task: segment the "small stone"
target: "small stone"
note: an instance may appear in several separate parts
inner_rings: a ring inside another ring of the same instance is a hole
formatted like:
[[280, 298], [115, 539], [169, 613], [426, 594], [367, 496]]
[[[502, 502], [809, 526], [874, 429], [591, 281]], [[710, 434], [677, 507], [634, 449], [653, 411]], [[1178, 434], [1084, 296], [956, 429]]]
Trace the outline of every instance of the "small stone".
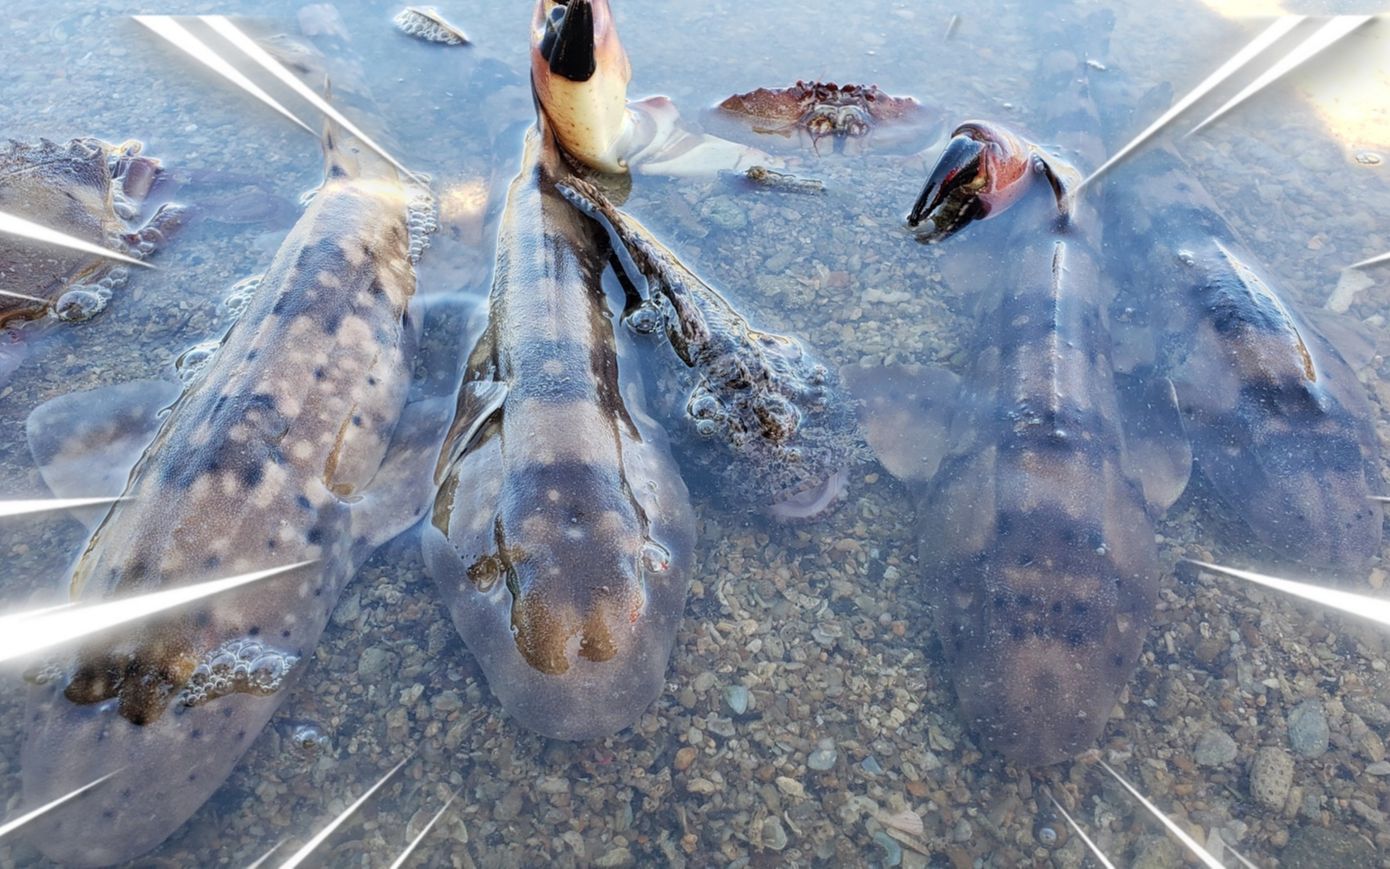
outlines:
[[958, 843], [964, 843], [970, 841], [973, 836], [973, 830], [972, 826], [967, 819], [961, 818], [956, 824], [951, 833], [951, 841]]
[[805, 797], [805, 791], [803, 785], [798, 781], [786, 776], [778, 776], [776, 779], [776, 786], [783, 794], [794, 799], [800, 799]]
[[748, 710], [749, 696], [749, 689], [742, 685], [732, 685], [727, 688], [725, 694], [726, 703], [734, 715], [742, 715]]
[[1377, 776], [1383, 776], [1390, 775], [1390, 761], [1381, 761], [1370, 764], [1366, 767], [1365, 772], [1370, 775]]
[[445, 690], [431, 700], [431, 705], [436, 713], [442, 716], [446, 716], [461, 709], [463, 705], [462, 700], [457, 692], [450, 690]]
[[1368, 730], [1361, 738], [1358, 743], [1358, 749], [1363, 756], [1374, 763], [1384, 761], [1387, 755], [1385, 743], [1379, 735], [1373, 731]]
[[692, 765], [698, 754], [697, 750], [689, 745], [678, 750], [675, 756], [674, 762], [674, 766], [677, 771], [685, 771]]
[[767, 818], [763, 823], [762, 830], [762, 842], [763, 846], [773, 851], [781, 852], [788, 845], [788, 837], [779, 819], [775, 816]]
[[807, 762], [807, 766], [811, 769], [817, 771], [826, 771], [833, 768], [837, 759], [837, 751], [833, 748], [823, 748], [812, 752], [808, 757]]
[[707, 779], [700, 777], [689, 780], [686, 786], [688, 792], [706, 796], [715, 793], [719, 788], [715, 783]]
[[884, 853], [882, 865], [886, 867], [896, 867], [900, 865], [902, 860], [902, 848], [893, 838], [883, 831], [879, 831], [873, 834], [873, 841], [883, 849]]
[[595, 861], [595, 866], [610, 869], [634, 865], [634, 856], [627, 847], [618, 847], [609, 851]]
[[704, 671], [695, 677], [693, 684], [694, 691], [698, 694], [703, 694], [708, 692], [716, 683], [716, 679], [715, 674], [709, 671]]
[[746, 211], [731, 197], [727, 195], [719, 195], [706, 200], [700, 208], [700, 214], [707, 221], [724, 230], [736, 230], [745, 227], [748, 223], [748, 217]]
[[1264, 807], [1277, 811], [1282, 809], [1292, 784], [1294, 769], [1294, 760], [1283, 749], [1276, 747], [1264, 747], [1257, 752], [1251, 764], [1250, 773], [1250, 790], [1253, 797]]
[[1194, 754], [1196, 762], [1201, 766], [1214, 767], [1222, 766], [1233, 761], [1237, 755], [1237, 746], [1235, 740], [1223, 730], [1216, 726], [1205, 731], [1199, 736]]
[[392, 654], [382, 647], [372, 646], [363, 651], [357, 668], [359, 676], [364, 679], [374, 679], [382, 675], [390, 665]]
[[1318, 700], [1312, 699], [1298, 704], [1288, 715], [1289, 738], [1291, 746], [1298, 755], [1307, 758], [1316, 758], [1325, 753], [1329, 747], [1330, 729], [1322, 703]]
[[860, 765], [865, 772], [871, 775], [879, 775], [883, 773], [883, 769], [876, 759], [871, 755], [864, 758]]

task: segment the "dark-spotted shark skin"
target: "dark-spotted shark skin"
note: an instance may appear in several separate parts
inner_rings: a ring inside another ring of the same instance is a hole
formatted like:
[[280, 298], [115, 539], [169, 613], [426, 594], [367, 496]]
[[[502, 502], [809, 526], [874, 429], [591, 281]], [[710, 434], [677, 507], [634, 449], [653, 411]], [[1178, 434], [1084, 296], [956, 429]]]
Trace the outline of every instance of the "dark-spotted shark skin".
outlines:
[[1280, 558], [1312, 568], [1330, 568], [1350, 578], [1381, 550], [1382, 510], [1369, 496], [1382, 491], [1379, 445], [1364, 388], [1340, 352], [1261, 276], [1263, 268], [1239, 240], [1199, 181], [1170, 147], [1154, 147], [1113, 169], [1105, 200], [1111, 267], [1125, 291], [1119, 301], [1154, 344], [1141, 358], [1141, 368], [1173, 381], [1197, 464], [1230, 506]]
[[639, 222], [615, 208], [592, 183], [575, 179], [559, 186], [567, 199], [603, 223], [623, 250], [633, 280], [647, 282], [646, 298], [633, 297], [628, 323], [651, 332], [662, 331], [674, 350], [673, 377], [659, 380], [675, 387], [657, 400], [672, 431], [685, 434], [682, 458], [710, 477], [744, 509], [766, 509], [779, 518], [802, 518], [817, 514], [842, 492], [848, 467], [869, 459], [852, 407], [837, 378], [797, 339], [755, 328], [725, 297], [694, 273]]
[[499, 234], [488, 329], [471, 354], [459, 397], [457, 419], [441, 460], [441, 484], [423, 540], [425, 559], [464, 641], [477, 658], [493, 693], [516, 722], [549, 737], [574, 740], [601, 738], [632, 724], [661, 692], [691, 576], [694, 520], [688, 493], [670, 454], [665, 434], [646, 413], [640, 372], [620, 350], [601, 278], [610, 253], [603, 231], [561, 196], [554, 184], [567, 173], [552, 134], [542, 125], [528, 133], [521, 171], [510, 188]]
[[[248, 307], [202, 374], [178, 397], [129, 475], [124, 496], [97, 526], [71, 574], [71, 600], [80, 603], [103, 601], [304, 562], [303, 567], [86, 641], [35, 673], [22, 758], [25, 806], [41, 805], [109, 774], [111, 779], [32, 823], [34, 843], [49, 857], [67, 865], [107, 865], [136, 857], [163, 841], [216, 791], [301, 676], [344, 584], [374, 548], [418, 520], [428, 504], [435, 451], [417, 449], [414, 475], [386, 458], [405, 405], [417, 328], [408, 306], [416, 286], [409, 254], [408, 192], [389, 167], [367, 169], [326, 136], [326, 181], [281, 246]], [[29, 421], [40, 465], [81, 461], [58, 438], [42, 406]], [[74, 401], [64, 399], [58, 415], [72, 413]], [[99, 473], [104, 456], [87, 465]]]
[[[1001, 268], [980, 296], [963, 379], [938, 370], [845, 369], [847, 379], [864, 398], [869, 438], [890, 472], [912, 484], [917, 503], [919, 551], [941, 641], [964, 719], [982, 743], [1020, 766], [1055, 764], [1093, 747], [1134, 668], [1156, 604], [1160, 577], [1151, 514], [1162, 510], [1183, 486], [1144, 480], [1133, 457], [1112, 367], [1108, 312], [1111, 293], [1100, 271], [1100, 220], [1088, 199], [1064, 199], [1066, 220], [1059, 220], [1055, 193], [1079, 176], [1065, 161], [1014, 135], [990, 135], [1005, 147], [983, 155], [966, 141], [948, 147], [932, 178], [987, 191], [970, 173], [1006, 174], [1024, 187], [1011, 191]], [[1085, 68], [1074, 54], [1045, 60], [1063, 74]], [[1094, 160], [1096, 140], [1072, 136], [1070, 152]], [[972, 123], [961, 135], [983, 136], [991, 126]], [[1041, 171], [1024, 171], [1022, 162], [1042, 159]], [[1186, 469], [1179, 459], [1173, 472], [1185, 483]], [[1059, 99], [1086, 99], [1070, 87]]]

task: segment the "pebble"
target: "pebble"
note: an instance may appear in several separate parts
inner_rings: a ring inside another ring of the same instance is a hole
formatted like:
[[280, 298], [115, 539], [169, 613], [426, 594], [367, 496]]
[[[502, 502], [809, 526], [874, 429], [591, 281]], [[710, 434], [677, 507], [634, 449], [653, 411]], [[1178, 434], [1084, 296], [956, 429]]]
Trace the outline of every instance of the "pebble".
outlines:
[[1294, 761], [1286, 751], [1277, 747], [1264, 747], [1257, 752], [1251, 764], [1250, 773], [1250, 790], [1253, 797], [1264, 807], [1275, 810], [1282, 809], [1292, 784], [1294, 769]]
[[779, 819], [774, 816], [768, 818], [763, 822], [762, 837], [763, 846], [773, 851], [781, 852], [788, 845], [788, 836]]
[[1233, 761], [1237, 755], [1237, 744], [1231, 736], [1219, 728], [1213, 727], [1203, 732], [1198, 739], [1194, 754], [1196, 762], [1202, 766], [1213, 767], [1225, 765]]
[[462, 700], [457, 692], [452, 690], [447, 690], [432, 698], [431, 705], [435, 712], [442, 716], [446, 716], [461, 709], [463, 705]]
[[884, 852], [883, 865], [887, 867], [895, 867], [900, 865], [902, 861], [902, 849], [900, 844], [885, 832], [880, 831], [873, 833], [873, 841], [881, 847]]
[[716, 683], [716, 678], [713, 672], [705, 671], [695, 677], [692, 686], [694, 690], [697, 694], [703, 694], [709, 691]]
[[1316, 758], [1325, 753], [1329, 747], [1330, 729], [1323, 706], [1320, 700], [1310, 699], [1299, 704], [1288, 714], [1289, 739], [1294, 752], [1305, 758]]
[[776, 784], [779, 790], [785, 795], [797, 799], [803, 798], [806, 794], [803, 785], [798, 781], [786, 776], [778, 776], [776, 779]]
[[807, 765], [810, 769], [817, 771], [826, 771], [833, 768], [837, 759], [837, 751], [833, 748], [822, 748], [813, 752], [808, 756]]
[[879, 775], [883, 773], [883, 769], [877, 760], [871, 755], [864, 758], [860, 765], [864, 771], [871, 775]]
[[1365, 770], [1366, 773], [1373, 776], [1383, 776], [1390, 775], [1390, 761], [1378, 761], [1367, 766]]
[[674, 766], [677, 771], [685, 771], [691, 766], [696, 758], [698, 753], [696, 749], [687, 745], [678, 750], [675, 755]]
[[357, 667], [359, 676], [365, 679], [373, 679], [383, 674], [390, 664], [391, 653], [382, 647], [374, 646], [366, 649], [362, 654]]
[[962, 817], [953, 828], [951, 836], [952, 841], [959, 843], [964, 843], [970, 841], [973, 836], [973, 828], [969, 821]]
[[736, 715], [742, 715], [747, 711], [749, 703], [749, 689], [742, 685], [734, 685], [727, 688], [725, 694], [726, 703], [731, 711]]
[[725, 195], [719, 195], [706, 200], [700, 209], [700, 213], [703, 218], [717, 227], [724, 230], [734, 230], [743, 228], [749, 223], [746, 211], [732, 197]]

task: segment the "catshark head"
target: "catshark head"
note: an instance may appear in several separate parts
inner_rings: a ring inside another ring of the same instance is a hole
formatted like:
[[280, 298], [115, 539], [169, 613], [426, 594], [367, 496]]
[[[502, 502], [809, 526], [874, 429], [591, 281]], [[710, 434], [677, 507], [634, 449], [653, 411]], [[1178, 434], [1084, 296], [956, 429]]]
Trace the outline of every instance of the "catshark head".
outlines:
[[585, 164], [605, 172], [627, 172], [626, 161], [622, 159], [622, 141], [628, 128], [627, 87], [631, 77], [630, 63], [620, 41], [607, 0], [538, 0], [533, 17], [531, 47], [533, 88], [541, 113], [566, 153]]

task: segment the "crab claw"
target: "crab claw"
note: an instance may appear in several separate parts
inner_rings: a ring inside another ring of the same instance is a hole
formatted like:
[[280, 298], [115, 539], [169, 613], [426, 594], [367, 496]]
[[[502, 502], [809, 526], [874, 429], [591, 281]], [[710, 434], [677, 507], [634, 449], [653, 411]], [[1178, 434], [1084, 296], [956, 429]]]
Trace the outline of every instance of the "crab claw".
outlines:
[[538, 103], [561, 146], [572, 157], [592, 167], [607, 172], [627, 171], [622, 157], [623, 139], [631, 124], [626, 105], [627, 86], [631, 76], [629, 61], [621, 44], [607, 0], [538, 0], [532, 22], [532, 81]]
[[909, 226], [917, 227], [924, 219], [931, 219], [933, 229], [925, 235], [928, 240], [938, 240], [957, 232], [973, 220], [982, 220], [1002, 212], [1015, 202], [1029, 186], [1035, 173], [1044, 174], [1055, 187], [1050, 167], [1035, 146], [1003, 127], [983, 122], [967, 122], [956, 129], [933, 169], [908, 218]]

